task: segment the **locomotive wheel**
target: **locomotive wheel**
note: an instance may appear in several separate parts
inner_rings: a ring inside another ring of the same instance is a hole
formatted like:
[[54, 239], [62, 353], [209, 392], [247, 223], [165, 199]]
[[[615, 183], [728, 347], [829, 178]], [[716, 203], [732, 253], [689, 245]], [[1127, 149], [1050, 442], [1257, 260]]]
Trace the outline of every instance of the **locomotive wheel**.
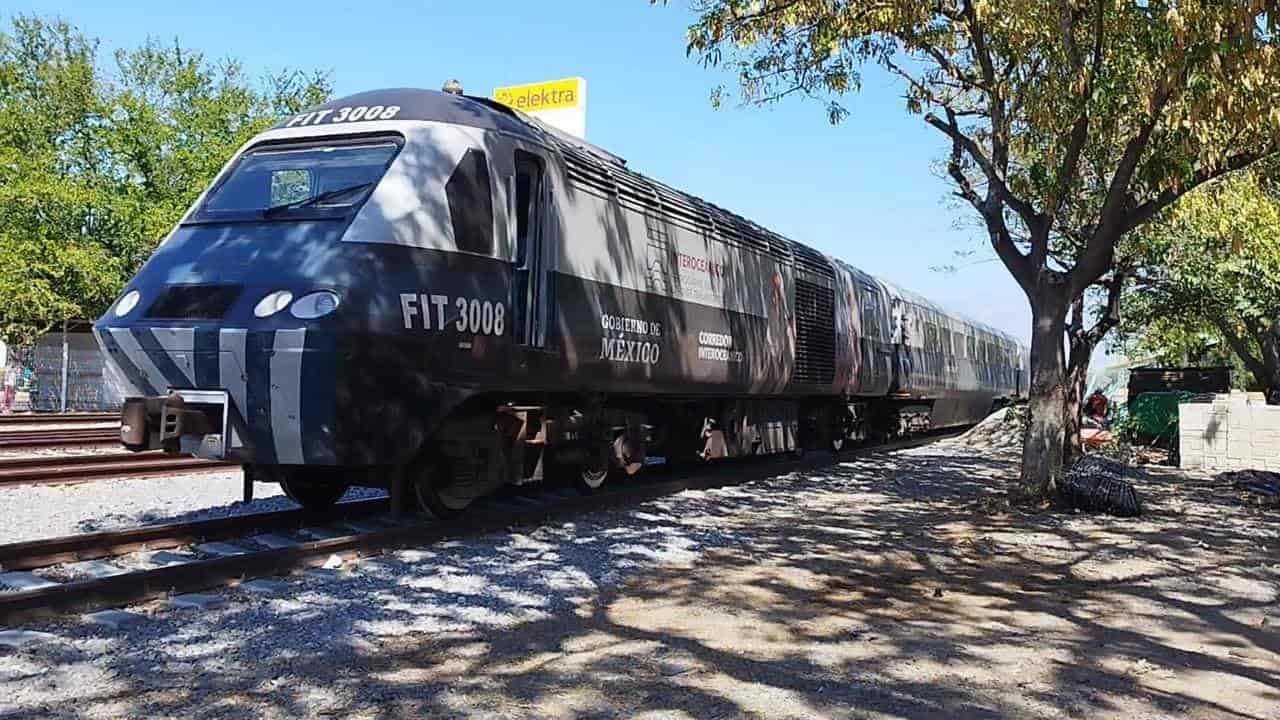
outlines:
[[607, 450], [603, 449], [589, 454], [588, 459], [579, 466], [573, 477], [573, 483], [576, 490], [580, 493], [586, 495], [593, 494], [600, 491], [606, 483], [609, 475], [610, 469]]
[[282, 471], [279, 481], [285, 495], [308, 511], [321, 511], [330, 508], [337, 503], [350, 487], [349, 483], [324, 477], [324, 473], [301, 470]]
[[474, 499], [473, 495], [464, 487], [454, 483], [447, 466], [442, 460], [431, 459], [415, 464], [411, 479], [415, 496], [421, 508], [440, 519], [455, 517], [465, 510]]

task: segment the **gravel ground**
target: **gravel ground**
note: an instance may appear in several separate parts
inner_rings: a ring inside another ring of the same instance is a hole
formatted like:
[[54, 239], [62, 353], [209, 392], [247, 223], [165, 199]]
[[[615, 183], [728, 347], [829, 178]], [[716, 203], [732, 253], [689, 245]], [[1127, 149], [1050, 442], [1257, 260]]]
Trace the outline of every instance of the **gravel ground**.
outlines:
[[223, 608], [181, 612], [161, 603], [132, 608], [146, 617], [128, 630], [108, 631], [73, 619], [30, 627], [57, 636], [16, 651], [0, 651], [0, 715], [81, 718], [185, 716], [230, 717], [921, 717], [1280, 718], [1280, 605], [1280, 534], [1275, 517], [1249, 508], [1208, 478], [1153, 471], [1140, 477], [1148, 515], [1133, 521], [1060, 514], [990, 514], [991, 499], [1013, 472], [1012, 463], [955, 447], [933, 447], [851, 461], [821, 473], [788, 475], [731, 488], [692, 492], [557, 524], [403, 550], [336, 571], [290, 576], [275, 596], [227, 589]]
[[1011, 406], [999, 409], [960, 436], [941, 441], [941, 445], [966, 448], [983, 452], [1005, 454], [1020, 452], [1026, 425], [1026, 406]]
[[[72, 485], [30, 485], [0, 489], [0, 516], [6, 520], [0, 526], [0, 544], [90, 532], [113, 530], [148, 524], [192, 521], [295, 508], [296, 504], [284, 497], [278, 485], [269, 482], [255, 485], [255, 501], [242, 503], [243, 483], [241, 470], [230, 471], [206, 472], [130, 479], [102, 480]], [[352, 489], [346, 499], [382, 495], [380, 490]]]

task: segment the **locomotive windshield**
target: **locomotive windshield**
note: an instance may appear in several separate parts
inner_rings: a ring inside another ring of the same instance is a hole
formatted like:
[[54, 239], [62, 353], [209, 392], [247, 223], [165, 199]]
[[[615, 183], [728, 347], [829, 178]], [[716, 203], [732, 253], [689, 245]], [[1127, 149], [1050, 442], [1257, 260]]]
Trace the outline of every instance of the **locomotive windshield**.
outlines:
[[390, 139], [380, 138], [358, 142], [273, 145], [252, 149], [244, 153], [226, 177], [212, 190], [189, 222], [216, 222], [248, 220], [344, 218], [364, 200], [381, 178], [400, 147], [400, 142]]

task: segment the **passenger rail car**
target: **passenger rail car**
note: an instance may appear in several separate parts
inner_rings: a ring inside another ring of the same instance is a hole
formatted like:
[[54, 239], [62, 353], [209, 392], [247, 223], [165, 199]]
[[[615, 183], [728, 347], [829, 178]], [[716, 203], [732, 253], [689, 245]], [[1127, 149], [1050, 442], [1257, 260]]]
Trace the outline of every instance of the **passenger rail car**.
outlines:
[[132, 390], [123, 411], [122, 440], [134, 451], [153, 448], [235, 460], [311, 507], [334, 502], [350, 484], [384, 486], [402, 476], [425, 507], [441, 514], [455, 512], [498, 485], [565, 476], [586, 492], [599, 488], [611, 472], [633, 472], [658, 459], [696, 459], [794, 451], [975, 421], [1025, 388], [1025, 352], [1014, 340], [698, 198], [632, 171], [622, 159], [486, 99], [401, 88], [353, 95], [298, 114], [256, 137], [236, 154], [94, 327], [101, 346]]

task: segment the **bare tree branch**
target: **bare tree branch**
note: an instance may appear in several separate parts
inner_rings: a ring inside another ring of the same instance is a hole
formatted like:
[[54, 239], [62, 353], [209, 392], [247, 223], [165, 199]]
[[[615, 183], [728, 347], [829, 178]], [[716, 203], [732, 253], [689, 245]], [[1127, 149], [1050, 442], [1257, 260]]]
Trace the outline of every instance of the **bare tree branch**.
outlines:
[[969, 140], [957, 128], [955, 115], [948, 109], [949, 127], [955, 128], [948, 165], [948, 172], [958, 188], [956, 195], [970, 203], [983, 217], [987, 227], [991, 244], [997, 255], [1024, 290], [1029, 290], [1034, 284], [1032, 269], [1026, 256], [1019, 251], [1003, 218], [1003, 204], [997, 194], [991, 192], [992, 180], [988, 175], [988, 195], [985, 199], [979, 196], [970, 179], [964, 172], [963, 159], [966, 152], [964, 140]]
[[1265, 382], [1268, 375], [1266, 368], [1261, 359], [1252, 353], [1246, 341], [1240, 336], [1235, 331], [1223, 317], [1215, 317], [1210, 320], [1218, 329], [1236, 354], [1255, 377], [1261, 382]]
[[947, 122], [929, 112], [925, 117], [925, 121], [951, 138], [954, 143], [958, 143], [986, 176], [990, 187], [1002, 202], [1011, 208], [1030, 226], [1036, 223], [1039, 215], [1029, 203], [1013, 194], [1005, 184], [1002, 174], [974, 140], [963, 133], [956, 122]]
[[1150, 116], [1135, 135], [1126, 143], [1124, 151], [1109, 185], [1103, 207], [1099, 215], [1099, 221], [1080, 258], [1070, 273], [1072, 294], [1081, 292], [1110, 267], [1114, 256], [1115, 245], [1125, 228], [1124, 208], [1130, 200], [1129, 188], [1136, 168], [1166, 105], [1173, 93], [1167, 84], [1161, 84], [1156, 91]]
[[1117, 271], [1107, 283], [1108, 292], [1102, 315], [1098, 319], [1085, 333], [1085, 338], [1090, 344], [1091, 348], [1096, 347], [1109, 332], [1119, 324], [1121, 319], [1120, 312], [1124, 284], [1127, 276], [1123, 271]]
[[[1089, 68], [1083, 79], [1083, 86], [1080, 94], [1079, 113], [1068, 135], [1067, 148], [1058, 172], [1056, 186], [1046, 211], [1052, 217], [1056, 217], [1066, 199], [1072, 178], [1076, 177], [1080, 163], [1080, 158], [1088, 138], [1090, 123], [1088, 102], [1093, 92], [1094, 82], [1100, 69], [1103, 57], [1103, 15], [1102, 0], [1098, 0], [1095, 16], [1092, 56]], [[1067, 5], [1064, 14], [1067, 18], [1063, 31], [1065, 39], [1073, 55], [1078, 72], [1086, 73], [1083, 60], [1079, 57], [1074, 40], [1075, 24], [1079, 17], [1079, 12]]]

